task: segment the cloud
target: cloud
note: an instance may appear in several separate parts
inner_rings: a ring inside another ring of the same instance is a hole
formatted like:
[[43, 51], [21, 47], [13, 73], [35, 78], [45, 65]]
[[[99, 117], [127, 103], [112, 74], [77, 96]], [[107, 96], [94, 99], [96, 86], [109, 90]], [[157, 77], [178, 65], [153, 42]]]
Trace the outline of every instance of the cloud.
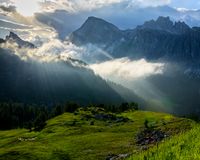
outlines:
[[[21, 58], [21, 59], [26, 61], [29, 60], [34, 60], [40, 62], [59, 61], [63, 60], [64, 61], [68, 61], [72, 59], [76, 59], [76, 57], [82, 53], [82, 48], [80, 48], [67, 41], [63, 42], [53, 37], [50, 38], [48, 42], [44, 43], [40, 46], [36, 48], [20, 47], [19, 48], [18, 44], [12, 41], [7, 41], [6, 43], [2, 43], [0, 44], [0, 48], [2, 48], [8, 50], [9, 50], [9, 52], [16, 55]], [[78, 64], [79, 67], [86, 67], [85, 64]], [[73, 62], [72, 64], [77, 66], [76, 61], [71, 61]]]
[[168, 5], [171, 3], [171, 0], [132, 0], [129, 5], [129, 7], [139, 6], [142, 7], [154, 7]]
[[181, 8], [175, 8], [176, 10], [183, 13], [188, 12], [197, 12], [198, 10], [199, 9], [195, 9]]
[[[12, 53], [20, 57], [21, 59], [26, 60], [31, 59], [44, 62], [45, 61], [62, 60], [66, 61], [70, 58], [79, 60], [83, 61], [87, 63], [95, 63], [102, 60], [107, 60], [112, 58], [106, 53], [100, 49], [95, 46], [91, 45], [83, 46], [84, 47], [79, 47], [73, 44], [69, 41], [61, 41], [53, 36], [51, 37], [44, 43], [43, 44], [44, 40], [41, 40], [40, 37], [36, 36], [35, 41], [41, 42], [41, 45], [38, 45], [38, 47], [34, 49], [24, 48], [19, 48], [19, 46], [15, 43], [8, 42], [4, 44], [1, 44], [0, 47], [6, 49], [10, 50]], [[29, 33], [30, 36], [33, 33]], [[32, 35], [33, 37], [36, 35]]]
[[122, 4], [122, 5], [126, 4], [127, 7], [149, 7], [149, 6], [154, 7], [159, 6], [166, 5], [170, 4], [171, 0], [52, 0], [50, 1], [46, 1], [45, 3], [41, 2], [40, 3], [41, 7], [42, 5], [42, 10], [46, 11], [65, 10], [69, 12], [75, 13], [85, 11], [89, 11], [104, 7], [115, 4]]
[[[8, 5], [12, 5], [16, 6], [17, 11], [18, 11], [23, 14], [33, 13], [35, 10], [35, 12], [46, 11], [65, 10], [69, 11], [70, 12], [77, 12], [85, 10], [91, 10], [105, 6], [116, 3], [119, 3], [123, 1], [124, 0], [45, 0], [47, 1], [39, 0], [33, 0], [29, 1], [25, 0], [0, 0], [1, 3]], [[31, 4], [30, 5], [30, 6], [27, 5]]]
[[88, 10], [86, 11], [91, 10], [103, 7], [111, 4], [118, 3], [122, 2], [124, 0], [54, 0], [50, 1], [46, 1], [45, 3], [40, 3], [41, 7], [42, 5], [43, 10], [47, 11], [62, 10], [66, 10], [70, 12], [78, 12]]
[[47, 1], [44, 3], [40, 3], [41, 7], [42, 5], [43, 10], [49, 11], [53, 11], [59, 9], [59, 10], [61, 9], [66, 10], [70, 12], [76, 12], [92, 10], [107, 6], [115, 4], [128, 4], [126, 5], [130, 7], [137, 6], [145, 7], [154, 6], [152, 7], [166, 5], [170, 4], [171, 0], [50, 0], [52, 1]]
[[148, 76], [158, 74], [162, 74], [164, 66], [164, 64], [160, 63], [152, 63], [148, 62], [144, 59], [143, 59], [136, 61], [132, 61], [128, 58], [120, 58], [122, 59], [117, 59], [109, 61], [104, 62], [99, 64], [93, 64], [89, 66], [94, 70], [94, 71], [97, 75], [98, 74], [104, 78], [118, 83], [122, 81], [131, 81], [135, 79], [142, 78], [144, 78]]
[[32, 26], [34, 25], [30, 25], [22, 24], [10, 21], [0, 19], [0, 24], [1, 22], [0, 30], [2, 34], [4, 31], [4, 35], [0, 34], [2, 39], [3, 38], [7, 35], [8, 35], [10, 31], [14, 32], [20, 36], [23, 39], [30, 42], [35, 44], [35, 45], [39, 47], [40, 46], [45, 43], [57, 38], [57, 32], [53, 29], [49, 27], [42, 25], [43, 26], [38, 25]]
[[165, 94], [155, 85], [150, 81], [151, 77], [157, 77], [161, 76], [165, 73], [166, 69], [166, 64], [160, 63], [147, 62], [145, 59], [135, 60], [131, 60], [128, 58], [123, 58], [119, 59], [116, 59], [98, 64], [93, 64], [89, 67], [93, 69], [95, 73], [99, 75], [105, 79], [122, 85], [128, 88], [133, 91], [139, 97], [146, 101], [147, 103], [148, 108], [155, 109], [162, 111], [167, 110], [169, 111], [169, 108], [164, 108], [167, 106], [171, 106], [171, 104], [168, 100], [166, 94]]
[[20, 27], [33, 27], [25, 24], [15, 22], [4, 19], [0, 19], [0, 21], [8, 24], [14, 25]]
[[[16, 6], [17, 10], [23, 14], [26, 14], [34, 12], [41, 12], [45, 11], [48, 12], [52, 12], [56, 10], [65, 10], [69, 12], [74, 13], [85, 11], [89, 11], [93, 10], [107, 6], [115, 4], [120, 4], [120, 3], [124, 5], [125, 4], [130, 7], [135, 6], [140, 6], [144, 7], [153, 6], [167, 5], [170, 4], [171, 0], [48, 0], [44, 1], [40, 0], [33, 0], [29, 1], [25, 0], [0, 0], [0, 2], [3, 1], [4, 3], [7, 2], [7, 4], [11, 4]], [[28, 6], [24, 3], [31, 4], [31, 7], [26, 7]], [[30, 10], [31, 8], [31, 12]]]
[[24, 0], [12, 0], [14, 4], [16, 7], [17, 11], [21, 14], [25, 16], [33, 16], [34, 14], [35, 13], [40, 11], [39, 0], [28, 0], [30, 1]]

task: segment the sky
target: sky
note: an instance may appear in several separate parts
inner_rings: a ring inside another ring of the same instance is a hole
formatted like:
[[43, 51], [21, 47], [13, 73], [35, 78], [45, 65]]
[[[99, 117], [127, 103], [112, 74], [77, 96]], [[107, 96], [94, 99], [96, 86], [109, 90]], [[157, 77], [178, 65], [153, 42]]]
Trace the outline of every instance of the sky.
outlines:
[[47, 11], [51, 11], [51, 12], [57, 9], [63, 9], [73, 13], [78, 12], [80, 12], [86, 10], [92, 10], [106, 6], [113, 4], [122, 4], [127, 3], [129, 7], [137, 6], [144, 7], [153, 6], [153, 7], [157, 6], [168, 5], [172, 7], [180, 8], [193, 9], [200, 9], [200, 0], [0, 0], [1, 5], [10, 5], [15, 6], [17, 11], [21, 14], [25, 16], [31, 16], [36, 12]]
[[181, 8], [194, 9], [200, 9], [200, 0], [171, 0], [171, 1], [170, 5], [177, 8]]

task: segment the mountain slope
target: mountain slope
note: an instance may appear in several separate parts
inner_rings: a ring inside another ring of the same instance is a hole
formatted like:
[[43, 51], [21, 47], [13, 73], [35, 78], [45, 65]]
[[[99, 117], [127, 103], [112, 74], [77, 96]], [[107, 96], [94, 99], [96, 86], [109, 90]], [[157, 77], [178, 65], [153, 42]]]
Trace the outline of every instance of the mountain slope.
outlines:
[[[103, 103], [112, 103], [116, 104], [125, 101], [118, 93], [107, 84], [107, 82], [100, 77], [94, 74], [94, 73], [87, 65], [87, 64], [79, 60], [68, 58], [65, 61], [58, 57], [50, 60], [41, 61], [37, 59], [31, 58], [27, 52], [32, 51], [34, 52], [35, 46], [28, 42], [23, 40], [14, 33], [11, 32], [6, 38], [6, 40], [0, 39], [1, 44], [8, 43], [11, 45], [14, 43], [18, 46], [13, 45], [13, 47], [17, 47], [17, 51], [10, 49], [6, 49], [4, 45], [0, 45], [0, 85], [1, 89], [0, 94], [0, 101], [11, 101], [25, 103], [47, 104], [62, 103], [66, 102], [73, 101], [83, 104], [96, 103], [98, 104]], [[21, 47], [22, 49], [26, 48], [27, 57], [24, 60], [24, 55], [21, 57], [20, 53], [14, 53], [16, 52], [20, 52]]]
[[77, 65], [77, 61], [70, 61], [72, 60], [65, 61], [59, 60], [61, 61], [40, 62], [33, 60], [28, 60], [26, 61], [22, 60], [17, 56], [3, 49], [0, 49], [0, 85], [1, 89], [0, 94], [0, 101], [12, 101], [26, 103], [35, 103], [44, 104], [61, 103], [69, 101], [75, 101], [83, 104], [94, 103], [118, 103], [124, 100], [102, 79], [94, 74], [92, 70], [82, 66], [82, 64]]

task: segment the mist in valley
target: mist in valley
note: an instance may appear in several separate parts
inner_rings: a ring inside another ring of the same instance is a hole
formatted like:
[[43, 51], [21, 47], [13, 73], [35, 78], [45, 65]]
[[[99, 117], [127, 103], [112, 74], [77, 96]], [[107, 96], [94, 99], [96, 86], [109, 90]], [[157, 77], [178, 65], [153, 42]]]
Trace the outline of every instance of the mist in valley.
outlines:
[[188, 64], [182, 63], [172, 63], [165, 61], [148, 61], [144, 59], [136, 60], [131, 60], [127, 58], [121, 58], [100, 63], [96, 64], [92, 64], [91, 67], [95, 72], [95, 73], [100, 75], [104, 78], [122, 85], [130, 89], [139, 97], [144, 101], [141, 101], [142, 106], [141, 107], [146, 110], [149, 110], [165, 112], [181, 115], [199, 114], [199, 108], [200, 102], [199, 98], [200, 91], [200, 87], [199, 83], [200, 79], [193, 77], [187, 73], [188, 68]]
[[[27, 48], [20, 48], [15, 44], [6, 43], [1, 45], [2, 50], [1, 61], [1, 72], [12, 72], [9, 76], [10, 84], [7, 80], [1, 83], [4, 89], [1, 93], [2, 100], [9, 100], [4, 97], [10, 97], [18, 101], [32, 102], [36, 101], [40, 103], [50, 103], [50, 99], [56, 100], [51, 103], [65, 102], [66, 98], [70, 101], [78, 101], [83, 104], [89, 103], [99, 103], [103, 102], [108, 103], [117, 103], [125, 101], [134, 101], [138, 102], [141, 108], [147, 110], [166, 112], [183, 115], [194, 114], [199, 114], [198, 107], [200, 103], [198, 99], [200, 86], [198, 78], [194, 78], [190, 72], [188, 64], [171, 62], [160, 60], [152, 61], [144, 59], [138, 59], [136, 60], [126, 57], [115, 59], [108, 53], [102, 50], [97, 46], [91, 44], [79, 47], [68, 41], [51, 40], [51, 42], [45, 43], [41, 46], [33, 49]], [[9, 69], [5, 70], [3, 66], [9, 66], [12, 60], [12, 66], [15, 65], [15, 71]], [[17, 93], [20, 88], [27, 88], [21, 91], [21, 95]], [[5, 86], [12, 88], [8, 93]], [[23, 95], [28, 95], [24, 99], [20, 99]], [[16, 83], [11, 83], [14, 79]], [[15, 95], [13, 98], [11, 95]]]

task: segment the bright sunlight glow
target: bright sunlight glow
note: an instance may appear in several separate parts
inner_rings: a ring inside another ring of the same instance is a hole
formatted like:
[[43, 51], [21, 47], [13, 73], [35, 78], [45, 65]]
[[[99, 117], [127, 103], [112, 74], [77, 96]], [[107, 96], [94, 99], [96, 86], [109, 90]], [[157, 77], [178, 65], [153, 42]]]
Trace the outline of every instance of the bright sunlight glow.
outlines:
[[33, 16], [35, 12], [38, 12], [40, 8], [39, 4], [40, 0], [13, 0], [14, 3], [16, 7], [18, 12], [24, 16]]

